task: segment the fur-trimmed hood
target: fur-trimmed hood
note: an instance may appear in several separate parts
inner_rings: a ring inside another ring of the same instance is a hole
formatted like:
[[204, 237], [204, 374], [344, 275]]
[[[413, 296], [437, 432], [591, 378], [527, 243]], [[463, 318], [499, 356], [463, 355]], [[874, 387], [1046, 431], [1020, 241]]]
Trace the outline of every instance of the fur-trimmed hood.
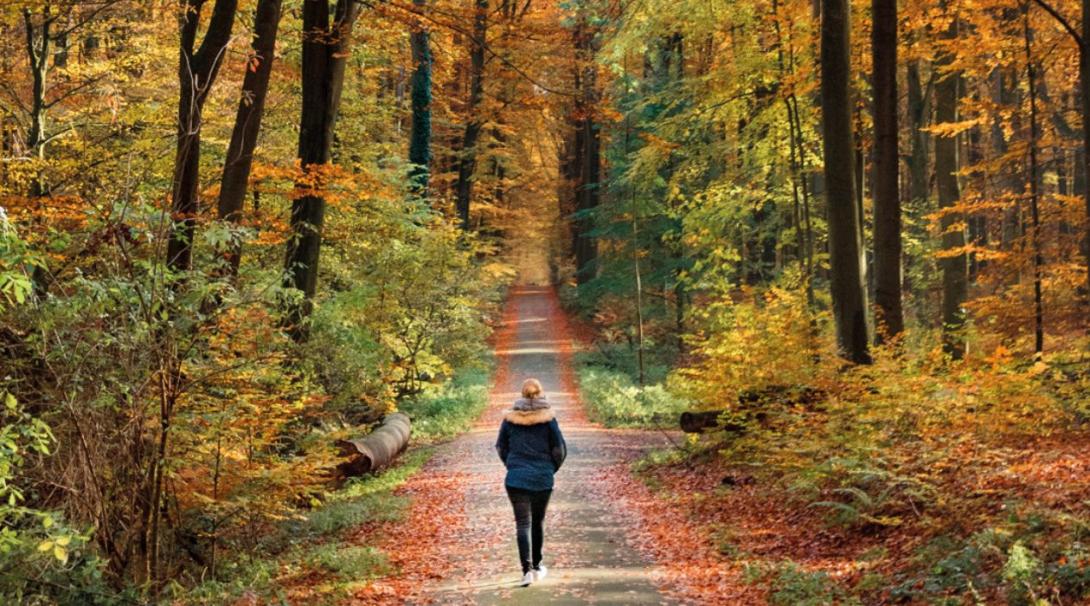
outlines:
[[555, 418], [554, 412], [549, 408], [544, 408], [533, 410], [517, 410], [513, 409], [505, 411], [504, 419], [509, 422], [518, 425], [532, 425], [549, 422]]

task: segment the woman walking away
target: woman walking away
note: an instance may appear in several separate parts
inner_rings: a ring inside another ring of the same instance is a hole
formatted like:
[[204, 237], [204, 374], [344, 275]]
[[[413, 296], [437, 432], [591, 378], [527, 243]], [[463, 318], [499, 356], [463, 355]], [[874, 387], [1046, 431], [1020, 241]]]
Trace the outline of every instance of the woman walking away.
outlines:
[[547, 568], [542, 564], [543, 520], [554, 483], [554, 474], [561, 466], [566, 456], [566, 445], [555, 417], [543, 393], [541, 383], [535, 379], [527, 379], [522, 386], [522, 396], [505, 415], [499, 431], [496, 448], [507, 469], [505, 486], [514, 511], [519, 555], [523, 573], [522, 586], [527, 586], [536, 580], [541, 581], [547, 575]]

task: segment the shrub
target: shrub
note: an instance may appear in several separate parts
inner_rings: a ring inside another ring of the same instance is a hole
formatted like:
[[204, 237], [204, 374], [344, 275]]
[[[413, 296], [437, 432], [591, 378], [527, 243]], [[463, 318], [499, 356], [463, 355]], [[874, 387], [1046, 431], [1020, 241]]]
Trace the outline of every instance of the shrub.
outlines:
[[579, 373], [579, 382], [583, 401], [592, 420], [610, 427], [661, 426], [675, 424], [679, 414], [688, 408], [689, 403], [673, 393], [660, 383], [639, 388], [627, 374], [596, 368], [582, 368]]
[[409, 415], [414, 423], [412, 429], [414, 440], [430, 440], [452, 436], [466, 430], [488, 403], [490, 376], [485, 368], [467, 368], [455, 374], [452, 380], [439, 386], [431, 386], [415, 396], [406, 399], [399, 407], [401, 411]]

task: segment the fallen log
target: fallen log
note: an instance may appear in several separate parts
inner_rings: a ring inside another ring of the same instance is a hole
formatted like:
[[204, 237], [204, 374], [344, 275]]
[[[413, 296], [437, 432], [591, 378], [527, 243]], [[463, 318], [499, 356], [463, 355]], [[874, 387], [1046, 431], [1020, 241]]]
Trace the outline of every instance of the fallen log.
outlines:
[[[815, 408], [826, 397], [823, 391], [807, 386], [771, 386], [758, 389], [743, 390], [737, 397], [738, 407], [729, 411], [760, 422], [767, 418], [769, 412], [761, 408], [770, 404], [785, 405], [800, 405], [810, 408]], [[721, 415], [728, 412], [727, 408], [707, 411], [683, 412], [679, 420], [680, 428], [687, 433], [700, 433], [706, 430], [721, 430], [729, 432], [745, 432], [747, 424], [736, 421], [720, 422]]]
[[379, 426], [369, 434], [361, 438], [346, 440], [338, 440], [335, 444], [340, 450], [340, 456], [353, 457], [337, 466], [337, 475], [342, 478], [360, 476], [386, 467], [402, 452], [407, 448], [411, 432], [410, 418], [403, 413], [393, 413], [385, 417]]
[[687, 433], [700, 433], [707, 429], [721, 429], [727, 431], [742, 431], [745, 427], [742, 423], [731, 422], [720, 424], [719, 419], [720, 415], [728, 411], [724, 409], [719, 410], [694, 412], [685, 412], [680, 415], [680, 426], [683, 431]]

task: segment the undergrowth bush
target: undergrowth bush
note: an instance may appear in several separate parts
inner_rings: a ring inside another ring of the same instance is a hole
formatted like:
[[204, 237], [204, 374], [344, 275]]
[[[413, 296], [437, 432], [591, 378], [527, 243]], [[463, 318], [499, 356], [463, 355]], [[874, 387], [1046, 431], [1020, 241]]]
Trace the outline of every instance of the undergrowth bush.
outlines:
[[1085, 520], [1067, 513], [1035, 508], [1028, 509], [1025, 504], [1006, 502], [1003, 508], [1010, 513], [995, 525], [977, 531], [965, 538], [940, 535], [921, 545], [913, 556], [910, 569], [901, 573], [897, 582], [890, 586], [889, 597], [897, 600], [934, 601], [950, 595], [970, 595], [980, 603], [989, 595], [1001, 595], [1010, 606], [1037, 606], [1043, 604], [1081, 604], [1090, 594], [1090, 552], [1087, 548], [1087, 528]]
[[399, 409], [409, 415], [413, 421], [412, 432], [414, 440], [428, 441], [452, 436], [465, 431], [483, 410], [488, 402], [491, 375], [484, 364], [461, 370], [449, 381], [437, 386], [431, 386], [401, 403]]
[[859, 600], [850, 596], [836, 581], [823, 571], [804, 570], [788, 560], [766, 568], [751, 568], [747, 576], [750, 583], [763, 582], [768, 583], [768, 601], [774, 606], [859, 606]]
[[582, 399], [591, 420], [610, 427], [675, 426], [680, 413], [687, 409], [688, 402], [674, 394], [664, 384], [656, 384], [640, 387], [626, 374], [599, 368], [586, 367], [579, 370], [579, 382]]
[[[385, 554], [371, 546], [356, 544], [348, 531], [365, 523], [400, 520], [410, 504], [410, 499], [393, 494], [395, 490], [417, 472], [432, 455], [433, 449], [425, 447], [410, 449], [390, 468], [380, 474], [350, 479], [341, 490], [334, 493], [308, 513], [286, 519], [263, 539], [259, 548], [244, 556], [225, 559], [215, 576], [188, 590], [178, 585], [177, 604], [219, 605], [229, 598], [251, 595], [260, 600], [283, 600], [284, 571], [315, 570], [333, 574], [339, 582], [364, 581], [389, 572]], [[343, 584], [326, 588], [333, 592], [344, 591]]]

